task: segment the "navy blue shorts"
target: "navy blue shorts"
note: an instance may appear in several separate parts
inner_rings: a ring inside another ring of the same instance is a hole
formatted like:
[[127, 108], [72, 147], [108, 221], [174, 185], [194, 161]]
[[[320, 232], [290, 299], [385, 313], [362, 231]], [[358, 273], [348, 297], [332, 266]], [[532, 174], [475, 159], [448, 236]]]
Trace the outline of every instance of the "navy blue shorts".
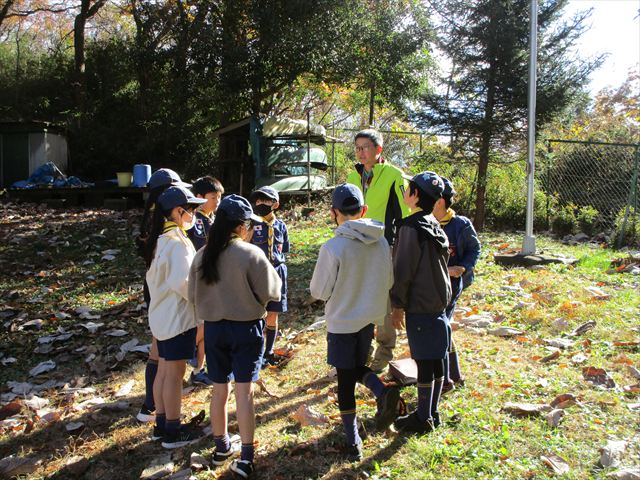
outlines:
[[223, 320], [212, 322], [205, 322], [204, 333], [205, 351], [207, 363], [208, 376], [214, 383], [229, 383], [234, 376], [236, 382], [241, 383], [256, 382], [259, 378], [259, 374], [262, 362], [264, 319], [250, 321], [239, 321]]
[[196, 329], [195, 327], [172, 338], [165, 340], [158, 340], [157, 342], [159, 357], [167, 361], [185, 360], [189, 360], [194, 357], [196, 348]]
[[327, 333], [327, 362], [334, 367], [342, 369], [353, 369], [366, 364], [370, 348], [374, 335], [374, 324], [369, 324], [357, 332], [353, 333], [340, 334], [332, 333]]
[[433, 360], [444, 359], [448, 350], [450, 339], [446, 314], [444, 311], [434, 314], [422, 314], [406, 313], [406, 328], [411, 357], [415, 360]]
[[283, 313], [287, 311], [287, 268], [285, 263], [273, 267], [276, 271], [280, 277], [282, 283], [281, 290], [281, 297], [280, 301], [276, 302], [269, 302], [266, 307], [267, 312], [274, 312]]

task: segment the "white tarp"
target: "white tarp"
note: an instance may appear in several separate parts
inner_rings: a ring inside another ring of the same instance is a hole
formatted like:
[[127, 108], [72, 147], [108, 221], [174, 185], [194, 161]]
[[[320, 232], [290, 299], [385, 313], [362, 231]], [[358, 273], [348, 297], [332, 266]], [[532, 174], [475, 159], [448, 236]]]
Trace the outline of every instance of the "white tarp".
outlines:
[[[280, 117], [270, 116], [265, 119], [263, 126], [263, 136], [267, 137], [286, 136], [294, 136], [305, 137], [307, 133], [307, 122], [304, 120], [295, 120], [284, 117]], [[311, 123], [310, 127], [311, 135], [324, 137], [326, 134], [326, 129], [320, 125]]]

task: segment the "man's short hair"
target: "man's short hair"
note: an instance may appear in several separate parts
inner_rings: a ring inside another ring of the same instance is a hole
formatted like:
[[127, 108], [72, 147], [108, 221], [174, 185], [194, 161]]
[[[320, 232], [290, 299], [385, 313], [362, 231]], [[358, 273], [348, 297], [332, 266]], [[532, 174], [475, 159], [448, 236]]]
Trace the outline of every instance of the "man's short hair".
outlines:
[[360, 131], [355, 135], [354, 142], [359, 138], [365, 138], [369, 139], [377, 146], [383, 147], [383, 139], [382, 135], [378, 130], [371, 128], [367, 129], [364, 129]]
[[195, 195], [200, 195], [204, 196], [208, 193], [213, 192], [218, 192], [222, 194], [224, 193], [224, 188], [219, 180], [211, 176], [205, 176], [199, 178], [192, 183], [191, 191]]

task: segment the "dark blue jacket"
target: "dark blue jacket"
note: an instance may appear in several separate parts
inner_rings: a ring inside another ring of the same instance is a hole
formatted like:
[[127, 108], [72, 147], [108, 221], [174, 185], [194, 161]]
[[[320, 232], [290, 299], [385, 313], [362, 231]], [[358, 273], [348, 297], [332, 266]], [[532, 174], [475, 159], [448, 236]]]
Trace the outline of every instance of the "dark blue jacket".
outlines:
[[290, 247], [286, 224], [281, 220], [276, 218], [273, 226], [274, 232], [274, 236], [272, 250], [272, 254], [269, 256], [268, 235], [269, 224], [265, 223], [255, 223], [251, 243], [261, 248], [271, 263], [275, 266], [285, 263], [285, 253], [289, 253]]
[[450, 222], [442, 227], [446, 234], [449, 240], [449, 257], [448, 266], [463, 266], [466, 270], [462, 277], [463, 283], [463, 288], [467, 287], [473, 282], [475, 266], [480, 256], [480, 243], [476, 232], [471, 222], [467, 217], [455, 215]]
[[198, 210], [196, 210], [196, 215], [194, 225], [192, 228], [187, 231], [188, 236], [193, 244], [196, 251], [206, 245], [209, 231], [213, 222], [213, 216], [209, 217]]

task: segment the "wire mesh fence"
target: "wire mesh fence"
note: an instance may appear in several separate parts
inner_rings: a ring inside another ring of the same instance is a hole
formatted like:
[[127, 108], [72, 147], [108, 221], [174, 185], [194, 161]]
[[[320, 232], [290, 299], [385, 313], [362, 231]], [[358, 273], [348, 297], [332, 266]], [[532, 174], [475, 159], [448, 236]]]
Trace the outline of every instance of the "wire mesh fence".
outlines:
[[547, 154], [542, 168], [538, 170], [547, 199], [547, 214], [551, 223], [561, 215], [573, 212], [578, 217], [589, 218], [594, 229], [601, 230], [616, 228], [623, 236], [632, 228], [634, 232], [638, 221], [638, 177], [640, 144], [630, 144], [552, 139], [547, 141]]

